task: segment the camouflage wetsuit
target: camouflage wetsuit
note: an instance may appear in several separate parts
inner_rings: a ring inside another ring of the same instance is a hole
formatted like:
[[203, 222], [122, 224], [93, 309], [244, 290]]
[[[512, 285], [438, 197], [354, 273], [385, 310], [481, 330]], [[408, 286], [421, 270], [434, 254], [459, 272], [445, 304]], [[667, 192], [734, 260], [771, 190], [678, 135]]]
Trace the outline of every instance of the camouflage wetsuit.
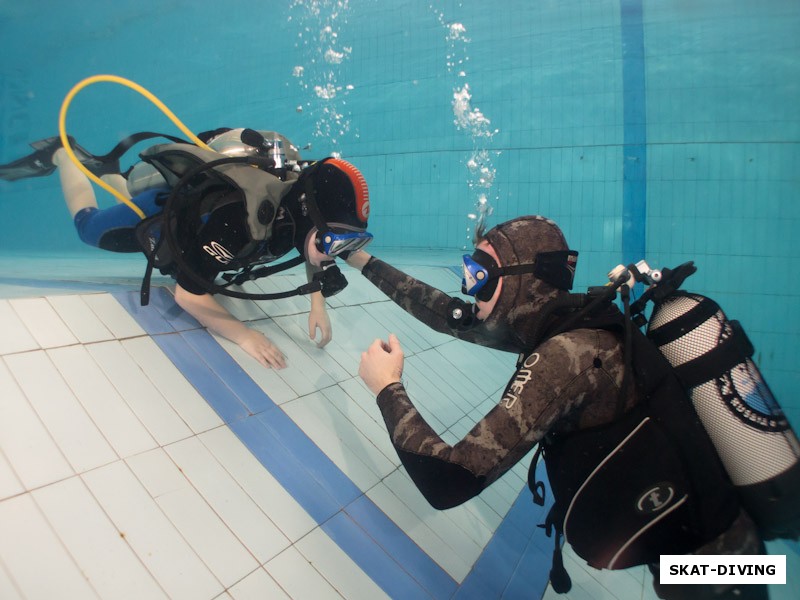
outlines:
[[[568, 432], [608, 422], [613, 418], [623, 374], [622, 345], [613, 333], [601, 330], [578, 329], [554, 337], [546, 341], [529, 354], [511, 380], [515, 382], [492, 410], [456, 445], [450, 446], [428, 425], [413, 405], [401, 383], [391, 384], [378, 395], [378, 402], [393, 443], [409, 473], [434, 508], [443, 509], [458, 505], [478, 494], [515, 465], [550, 431]], [[518, 353], [526, 350], [517, 340], [500, 339], [483, 324], [464, 332], [448, 327], [446, 309], [452, 297], [407, 275], [373, 257], [362, 272], [373, 283], [410, 314], [435, 330], [481, 345]]]
[[[530, 276], [506, 277], [500, 299], [487, 320], [466, 331], [448, 326], [447, 315], [451, 297], [373, 257], [363, 269], [362, 274], [408, 313], [435, 330], [470, 342], [505, 351], [523, 354], [525, 358], [512, 377], [501, 400], [455, 445], [448, 444], [429, 426], [412, 403], [402, 383], [391, 384], [379, 393], [377, 400], [393, 444], [409, 475], [432, 506], [441, 510], [458, 505], [477, 495], [510, 469], [550, 432], [566, 433], [608, 423], [614, 419], [624, 372], [622, 343], [615, 333], [597, 329], [576, 329], [553, 337], [534, 347], [531, 340], [529, 323], [546, 302], [560, 293]], [[764, 551], [752, 520], [743, 512], [725, 533], [698, 549], [697, 553], [756, 554]], [[501, 236], [491, 230], [486, 237], [500, 256], [519, 255], [526, 251], [516, 244], [512, 221]], [[710, 586], [691, 586], [692, 597], [701, 597], [702, 587], [714, 598], [722, 598], [727, 590]], [[761, 586], [744, 586], [753, 598], [766, 591]], [[639, 398], [633, 390], [624, 403], [628, 408], [638, 403]], [[656, 586], [661, 595], [671, 590]], [[533, 260], [523, 257], [517, 264]], [[741, 589], [733, 594], [741, 599]]]

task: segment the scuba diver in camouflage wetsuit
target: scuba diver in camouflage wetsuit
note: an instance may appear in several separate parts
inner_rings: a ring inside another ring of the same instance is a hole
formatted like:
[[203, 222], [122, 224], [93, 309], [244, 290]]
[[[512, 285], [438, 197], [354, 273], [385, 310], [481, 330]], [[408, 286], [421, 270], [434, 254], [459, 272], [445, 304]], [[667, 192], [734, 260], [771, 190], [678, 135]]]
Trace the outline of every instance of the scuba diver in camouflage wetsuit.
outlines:
[[[359, 374], [375, 395], [393, 444], [407, 472], [430, 504], [439, 510], [454, 507], [474, 497], [523, 459], [537, 444], [545, 445], [545, 460], [549, 471], [547, 439], [567, 438], [577, 432], [598, 431], [624, 413], [633, 413], [644, 397], [638, 386], [625, 385], [624, 337], [614, 329], [582, 326], [557, 333], [558, 324], [576, 311], [569, 299], [577, 253], [569, 251], [564, 235], [553, 221], [528, 215], [501, 224], [479, 237], [473, 257], [465, 256], [464, 292], [477, 297], [474, 306], [453, 298], [362, 251], [352, 254], [347, 261], [409, 314], [434, 329], [463, 340], [521, 355], [516, 370], [498, 403], [455, 445], [445, 443], [417, 411], [402, 382], [403, 352], [396, 336], [374, 342], [362, 356]], [[666, 598], [766, 598], [765, 586], [661, 586], [658, 581], [658, 554], [759, 554], [765, 551], [755, 525], [733, 495], [712, 446], [702, 446], [711, 472], [720, 479], [719, 490], [694, 500], [701, 514], [709, 517], [688, 541], [665, 540], [662, 552], [659, 537], [649, 539], [650, 558], [634, 558], [612, 569], [647, 563], [654, 572], [656, 592]], [[604, 516], [620, 510], [615, 489], [599, 489], [593, 511]], [[592, 531], [579, 532], [595, 541], [613, 537], [614, 532]], [[622, 470], [648, 470], [647, 458], [633, 456], [634, 464]], [[666, 537], [685, 528], [681, 522], [667, 526]], [[567, 540], [577, 549], [571, 530]]]

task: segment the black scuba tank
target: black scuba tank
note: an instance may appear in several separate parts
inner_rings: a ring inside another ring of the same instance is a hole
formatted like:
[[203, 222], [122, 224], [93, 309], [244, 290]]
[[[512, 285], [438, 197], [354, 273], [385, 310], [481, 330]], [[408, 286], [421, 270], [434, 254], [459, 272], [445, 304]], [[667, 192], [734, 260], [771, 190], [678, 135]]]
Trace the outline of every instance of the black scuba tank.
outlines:
[[674, 291], [655, 302], [646, 335], [668, 360], [689, 393], [695, 408], [739, 494], [742, 504], [757, 523], [765, 538], [797, 538], [800, 533], [800, 442], [753, 360], [753, 348], [740, 324], [729, 319], [716, 302], [702, 295], [680, 291]]

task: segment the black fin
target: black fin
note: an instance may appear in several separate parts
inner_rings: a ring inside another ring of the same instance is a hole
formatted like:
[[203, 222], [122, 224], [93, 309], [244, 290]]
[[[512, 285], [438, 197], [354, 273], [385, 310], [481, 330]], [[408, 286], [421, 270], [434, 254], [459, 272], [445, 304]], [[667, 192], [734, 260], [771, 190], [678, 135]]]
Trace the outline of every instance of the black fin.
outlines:
[[[56, 150], [62, 146], [60, 137], [51, 137], [31, 143], [34, 152], [24, 157], [5, 165], [0, 165], [0, 178], [9, 181], [35, 177], [47, 176], [54, 172], [56, 168], [52, 161], [52, 157]], [[88, 168], [91, 172], [98, 176], [111, 173], [119, 173], [119, 160], [104, 162], [81, 147], [70, 137], [70, 143], [73, 151], [82, 164]]]
[[61, 144], [59, 138], [49, 138], [58, 142], [48, 145], [44, 143], [49, 140], [44, 140], [35, 143], [40, 145], [37, 149], [34, 145], [35, 151], [29, 155], [5, 165], [0, 165], [0, 178], [9, 181], [13, 181], [26, 178], [37, 177], [50, 175], [56, 168], [52, 161], [52, 156], [55, 151]]

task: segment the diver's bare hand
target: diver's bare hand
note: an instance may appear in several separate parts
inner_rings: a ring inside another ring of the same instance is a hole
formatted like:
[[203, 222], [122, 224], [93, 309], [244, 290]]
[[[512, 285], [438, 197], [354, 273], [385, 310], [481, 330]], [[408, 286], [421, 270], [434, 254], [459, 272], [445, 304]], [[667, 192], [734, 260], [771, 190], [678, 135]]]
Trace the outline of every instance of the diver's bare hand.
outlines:
[[389, 384], [401, 381], [404, 361], [404, 355], [398, 339], [394, 334], [390, 334], [388, 343], [378, 339], [374, 341], [366, 351], [362, 353], [359, 369], [359, 375], [368, 387], [376, 396]]
[[278, 347], [271, 342], [264, 334], [256, 330], [249, 329], [239, 342], [240, 347], [264, 366], [268, 368], [282, 369], [286, 367], [285, 357]]
[[321, 339], [316, 344], [318, 348], [322, 348], [328, 344], [332, 338], [332, 328], [330, 319], [326, 309], [325, 300], [319, 292], [314, 292], [311, 297], [311, 308], [308, 321], [308, 330], [309, 336], [312, 341], [316, 340], [317, 330], [321, 335]]

